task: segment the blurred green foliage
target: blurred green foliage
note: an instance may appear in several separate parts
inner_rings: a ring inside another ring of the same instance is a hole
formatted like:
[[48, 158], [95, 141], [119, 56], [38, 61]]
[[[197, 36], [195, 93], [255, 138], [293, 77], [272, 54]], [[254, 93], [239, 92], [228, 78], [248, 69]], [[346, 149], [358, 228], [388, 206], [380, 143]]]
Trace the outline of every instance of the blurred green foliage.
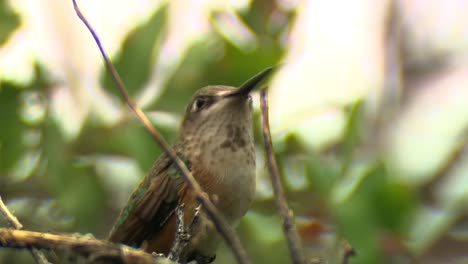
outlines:
[[[163, 27], [165, 26], [166, 8], [161, 8], [150, 18], [148, 22], [138, 27], [132, 32], [128, 36], [123, 44], [123, 48], [119, 57], [113, 62], [122, 79], [124, 80], [129, 93], [134, 96], [136, 93], [142, 86], [150, 74], [153, 57], [158, 55], [156, 49], [156, 53], [153, 53], [156, 42], [159, 40], [163, 32]], [[120, 96], [117, 89], [114, 86], [114, 80], [106, 73], [103, 85], [111, 93]]]
[[0, 17], [1, 21], [0, 26], [0, 45], [4, 44], [4, 43], [16, 27], [19, 26], [19, 21], [18, 17], [14, 14], [7, 2], [9, 2], [6, 0], [0, 0]]
[[20, 88], [14, 87], [11, 85], [2, 85], [2, 89], [0, 91], [0, 117], [2, 121], [2, 128], [0, 132], [1, 147], [0, 152], [1, 161], [0, 166], [1, 173], [4, 174], [11, 169], [24, 151], [24, 147], [22, 143], [21, 133], [17, 133], [24, 130], [26, 126], [21, 120], [19, 111], [20, 109], [20, 98], [21, 92]]
[[[21, 116], [22, 95], [27, 91], [34, 91], [47, 101], [50, 85], [47, 81], [47, 74], [39, 71], [36, 80], [27, 87], [18, 87], [10, 83], [0, 83], [0, 193], [13, 209], [28, 230], [57, 231], [91, 233], [100, 238], [105, 237], [120, 208], [114, 201], [121, 190], [110, 190], [89, 159], [99, 155], [111, 155], [132, 158], [143, 170], [147, 171], [161, 151], [139, 123], [135, 119], [130, 118], [111, 127], [94, 122], [87, 122], [77, 138], [70, 141], [63, 137], [47, 102], [44, 117], [39, 124], [28, 124]], [[340, 143], [332, 147], [329, 155], [307, 149], [292, 133], [281, 142], [276, 154], [283, 173], [283, 180], [289, 201], [298, 217], [306, 219], [320, 219], [325, 225], [332, 224], [338, 238], [346, 238], [358, 253], [351, 263], [383, 263], [381, 243], [384, 235], [388, 233], [397, 236], [404, 234], [415, 208], [416, 198], [410, 187], [392, 181], [385, 163], [377, 156], [368, 158], [366, 171], [355, 177], [361, 179], [356, 188], [347, 198], [337, 202], [331, 197], [339, 184], [352, 173], [351, 169], [361, 162], [355, 150], [363, 144], [363, 139], [371, 128], [366, 119], [363, 102], [357, 102], [350, 106], [346, 130]], [[223, 43], [223, 56], [214, 60], [210, 55], [211, 47], [205, 43], [199, 43], [191, 48], [160, 98], [151, 108], [180, 115], [193, 91], [208, 84], [238, 85], [264, 67], [277, 64], [285, 53], [284, 46], [277, 40], [281, 32], [270, 32], [268, 28], [268, 8], [256, 0], [248, 13], [240, 14], [259, 36], [256, 50], [249, 52], [241, 51], [219, 36], [212, 37]], [[281, 224], [271, 196], [264, 196], [257, 200], [252, 211], [241, 224], [239, 229], [242, 239], [256, 263], [287, 263], [289, 259], [286, 244], [281, 232]], [[167, 9], [163, 7], [151, 17], [148, 22], [135, 29], [124, 42], [121, 53], [114, 61], [130, 93], [135, 96], [150, 74], [152, 58], [159, 53], [154, 47], [164, 33]], [[40, 160], [29, 173], [18, 179], [13, 172], [25, 153], [34, 150], [40, 151]], [[3, 22], [0, 27], [0, 45], [19, 22], [5, 7], [5, 1], [0, 1], [0, 18]], [[33, 261], [27, 253], [1, 249], [0, 262], [18, 261], [25, 263]], [[25, 145], [25, 137], [31, 129], [40, 130], [40, 144], [33, 147]], [[174, 139], [177, 128], [155, 124], [169, 142]], [[119, 95], [108, 74], [101, 81], [108, 92]], [[304, 178], [306, 183], [300, 189], [290, 187], [287, 182], [293, 177]], [[220, 254], [218, 263], [233, 263], [233, 258], [225, 247]], [[255, 113], [256, 138], [260, 139], [259, 113]], [[290, 166], [300, 175], [288, 175]], [[316, 237], [311, 238], [304, 235], [305, 245]], [[24, 198], [40, 201], [21, 203]]]
[[399, 185], [390, 181], [388, 173], [383, 164], [379, 163], [373, 166], [365, 173], [364, 178], [358, 188], [349, 199], [337, 206], [334, 211], [341, 232], [355, 248], [359, 248], [357, 260], [353, 260], [352, 263], [384, 263], [384, 257], [379, 255], [380, 247], [385, 247], [382, 243], [385, 233], [401, 234], [407, 229], [411, 215], [414, 210], [414, 204], [415, 198], [407, 187]]

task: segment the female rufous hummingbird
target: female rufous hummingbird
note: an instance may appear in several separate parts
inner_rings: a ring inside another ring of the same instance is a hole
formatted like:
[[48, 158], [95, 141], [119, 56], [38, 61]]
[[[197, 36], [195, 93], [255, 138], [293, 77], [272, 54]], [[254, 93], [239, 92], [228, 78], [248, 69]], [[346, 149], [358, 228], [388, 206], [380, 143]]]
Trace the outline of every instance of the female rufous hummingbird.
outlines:
[[[272, 68], [267, 68], [237, 88], [228, 86], [209, 86], [202, 88], [195, 93], [188, 106], [177, 138], [173, 146], [177, 154], [189, 169], [204, 191], [208, 194], [219, 211], [234, 228], [253, 202], [255, 191], [255, 155], [252, 122], [252, 100], [249, 94], [254, 87], [271, 72]], [[163, 153], [155, 162], [149, 172], [134, 190], [111, 231], [109, 241], [142, 248], [149, 253], [153, 252], [167, 254], [173, 243], [176, 231], [175, 210], [179, 205], [184, 204], [184, 222], [187, 226], [192, 219], [198, 204], [195, 194], [167, 154]], [[191, 238], [179, 259], [184, 263], [192, 260], [208, 263], [214, 259], [220, 237], [215, 227], [202, 208], [199, 219], [192, 231]]]

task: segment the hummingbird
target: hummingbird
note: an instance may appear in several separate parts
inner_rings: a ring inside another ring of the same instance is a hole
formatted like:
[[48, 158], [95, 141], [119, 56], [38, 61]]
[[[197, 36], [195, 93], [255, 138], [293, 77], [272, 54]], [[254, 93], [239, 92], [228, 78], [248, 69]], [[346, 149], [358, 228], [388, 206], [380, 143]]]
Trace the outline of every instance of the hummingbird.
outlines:
[[[254, 199], [256, 182], [255, 171], [255, 154], [252, 121], [252, 99], [249, 93], [273, 70], [270, 66], [238, 87], [215, 85], [203, 87], [194, 94], [188, 105], [177, 137], [173, 145], [175, 151], [230, 225], [236, 227], [240, 220], [246, 213]], [[108, 241], [141, 248], [150, 253], [154, 252], [168, 254], [176, 235], [176, 219], [175, 210], [180, 205], [184, 204], [184, 225], [189, 224], [198, 206], [196, 195], [169, 156], [163, 153], [154, 163], [150, 170], [134, 190], [111, 230]], [[202, 209], [197, 222], [192, 231], [190, 240], [179, 258], [183, 263], [195, 260], [199, 263], [209, 263], [214, 260], [217, 247], [221, 238], [212, 222]]]

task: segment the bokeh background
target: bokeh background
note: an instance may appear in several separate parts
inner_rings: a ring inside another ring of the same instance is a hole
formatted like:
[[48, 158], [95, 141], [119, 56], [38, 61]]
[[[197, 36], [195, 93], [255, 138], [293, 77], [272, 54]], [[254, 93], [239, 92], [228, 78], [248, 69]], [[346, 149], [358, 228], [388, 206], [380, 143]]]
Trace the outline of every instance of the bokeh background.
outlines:
[[[209, 84], [238, 85], [269, 65], [283, 64], [271, 80], [269, 90], [271, 122], [275, 147], [289, 203], [295, 213], [298, 228], [308, 257], [338, 263], [343, 253], [343, 241], [348, 241], [358, 253], [349, 263], [467, 263], [468, 259], [468, 15], [468, 0], [363, 0], [349, 1], [327, 0], [198, 0], [135, 0], [80, 0], [79, 4], [101, 38], [130, 92], [168, 141], [173, 141], [185, 106], [194, 90]], [[89, 233], [104, 239], [131, 191], [162, 151], [121, 101], [90, 35], [74, 13], [71, 0], [0, 0], [0, 194], [27, 229], [50, 232]], [[263, 156], [258, 95], [254, 94], [257, 153], [257, 200], [237, 230], [255, 263], [290, 263]], [[28, 251], [0, 249], [0, 263], [34, 263]], [[223, 245], [215, 263], [235, 263], [231, 254]], [[0, 219], [0, 226], [6, 226], [4, 219]]]

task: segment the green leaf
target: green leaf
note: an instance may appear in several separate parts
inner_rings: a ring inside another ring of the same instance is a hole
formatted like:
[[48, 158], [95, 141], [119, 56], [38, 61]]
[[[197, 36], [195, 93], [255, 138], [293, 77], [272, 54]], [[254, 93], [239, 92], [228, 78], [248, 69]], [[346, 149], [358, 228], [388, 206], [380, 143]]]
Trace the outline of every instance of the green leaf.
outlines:
[[[80, 155], [91, 155], [98, 151], [102, 153], [132, 157], [138, 162], [141, 168], [148, 169], [156, 159], [162, 151], [160, 147], [141, 124], [138, 120], [132, 119], [128, 122], [122, 123], [115, 127], [85, 127], [80, 136], [73, 144], [72, 149]], [[166, 127], [162, 127], [158, 126], [157, 129], [168, 142], [173, 142], [175, 135], [174, 130]]]
[[0, 45], [3, 45], [10, 35], [19, 25], [19, 19], [17, 15], [12, 11], [8, 3], [8, 1], [4, 0], [0, 0], [0, 22], [1, 20], [0, 27]]
[[0, 89], [0, 118], [2, 125], [2, 129], [0, 129], [0, 171], [2, 174], [7, 172], [16, 162], [24, 152], [24, 146], [22, 142], [22, 136], [25, 126], [20, 117], [19, 112], [21, 90], [17, 87], [3, 83]]
[[379, 162], [366, 172], [360, 185], [350, 198], [339, 204], [335, 208], [335, 214], [339, 230], [343, 235], [358, 252], [355, 263], [381, 263], [380, 258], [380, 246], [384, 234], [391, 233], [398, 235], [404, 233], [409, 223], [415, 208], [415, 203], [416, 199], [409, 188], [400, 184], [393, 182], [391, 176], [383, 163]]
[[97, 176], [92, 170], [85, 168], [79, 168], [72, 165], [70, 166], [66, 166], [65, 171], [61, 172], [61, 176], [63, 179], [63, 187], [55, 192], [58, 192], [57, 199], [60, 206], [64, 209], [65, 213], [72, 216], [75, 220], [76, 232], [91, 232], [103, 216], [101, 210], [104, 204], [104, 190], [98, 180]]
[[[156, 12], [149, 20], [147, 23], [143, 24], [130, 33], [124, 43], [122, 48], [122, 52], [118, 58], [112, 62], [119, 73], [121, 78], [125, 84], [128, 92], [132, 95], [133, 94], [140, 89], [150, 74], [151, 64], [155, 55], [153, 52], [155, 44], [162, 32], [163, 27], [165, 24], [167, 8], [163, 7]], [[111, 78], [110, 74], [105, 74], [104, 87], [113, 94], [120, 96], [112, 78]]]
[[370, 170], [365, 177], [358, 190], [354, 192], [352, 197], [339, 204], [335, 208], [335, 215], [339, 231], [348, 242], [354, 247], [357, 252], [357, 256], [352, 259], [356, 261], [355, 263], [371, 264], [369, 263], [381, 263], [379, 248], [379, 225], [375, 215], [372, 196], [382, 183], [383, 172], [383, 168], [377, 166]]
[[364, 134], [364, 120], [365, 109], [363, 101], [358, 101], [352, 105], [349, 113], [346, 125], [345, 134], [343, 137], [341, 156], [342, 162], [341, 175], [345, 175], [353, 159], [354, 151], [359, 144], [362, 143], [362, 138]]
[[339, 165], [336, 161], [328, 159], [324, 159], [317, 155], [313, 155], [306, 163], [306, 174], [312, 186], [314, 192], [317, 192], [323, 196], [327, 196], [330, 192], [334, 185], [339, 175]]
[[44, 145], [43, 150], [46, 163], [46, 168], [42, 179], [46, 182], [50, 193], [54, 194], [59, 206], [67, 216], [71, 216], [74, 220], [75, 231], [80, 232], [88, 232], [93, 231], [96, 224], [102, 217], [100, 209], [104, 207], [104, 189], [96, 174], [88, 164], [79, 163], [69, 144], [64, 139], [54, 121], [49, 117], [44, 124]]

